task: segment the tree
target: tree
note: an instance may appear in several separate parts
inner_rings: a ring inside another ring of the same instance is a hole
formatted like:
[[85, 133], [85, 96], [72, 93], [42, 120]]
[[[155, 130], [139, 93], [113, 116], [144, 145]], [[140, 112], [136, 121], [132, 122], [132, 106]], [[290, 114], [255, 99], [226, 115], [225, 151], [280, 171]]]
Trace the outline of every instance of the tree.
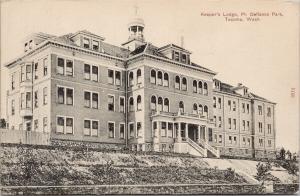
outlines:
[[256, 165], [257, 173], [255, 177], [257, 180], [261, 181], [265, 181], [270, 174], [271, 169], [272, 167], [270, 163], [271, 162], [267, 162], [266, 164], [260, 162]]
[[285, 160], [285, 158], [286, 152], [284, 148], [282, 147], [280, 150], [280, 158], [281, 160]]
[[292, 154], [288, 149], [286, 153], [288, 159], [291, 160], [292, 160]]
[[1, 118], [0, 121], [0, 128], [6, 128], [6, 124], [7, 124], [5, 119]]

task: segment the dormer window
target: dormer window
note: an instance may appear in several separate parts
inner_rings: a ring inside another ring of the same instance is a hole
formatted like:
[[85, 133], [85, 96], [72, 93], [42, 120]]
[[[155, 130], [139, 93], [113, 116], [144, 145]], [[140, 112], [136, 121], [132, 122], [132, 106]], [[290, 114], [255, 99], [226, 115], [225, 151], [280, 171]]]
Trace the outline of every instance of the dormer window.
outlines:
[[244, 88], [244, 94], [245, 96], [248, 92], [248, 89], [246, 88]]
[[93, 50], [98, 51], [99, 49], [99, 41], [93, 40], [92, 45]]
[[33, 40], [30, 40], [29, 43], [29, 49], [32, 49], [33, 47]]
[[27, 49], [28, 51], [28, 43], [25, 43], [24, 49], [26, 53]]
[[187, 62], [187, 55], [186, 54], [182, 54], [182, 62], [185, 63]]
[[174, 55], [174, 59], [175, 61], [179, 61], [179, 52], [176, 52], [175, 50]]
[[83, 38], [83, 47], [89, 49], [90, 47], [90, 40], [87, 38]]

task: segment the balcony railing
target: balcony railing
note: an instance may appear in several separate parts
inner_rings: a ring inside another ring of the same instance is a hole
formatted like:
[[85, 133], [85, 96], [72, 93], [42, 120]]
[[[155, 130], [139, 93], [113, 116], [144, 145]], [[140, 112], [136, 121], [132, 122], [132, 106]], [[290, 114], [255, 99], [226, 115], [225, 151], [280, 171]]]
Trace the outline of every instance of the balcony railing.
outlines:
[[214, 122], [214, 120], [212, 119], [208, 119], [208, 117], [200, 114], [198, 114], [183, 112], [179, 111], [178, 113], [175, 113], [163, 111], [152, 111], [151, 115], [153, 116], [158, 115], [162, 115], [174, 117], [180, 117], [178, 116], [189, 117], [196, 118], [205, 120], [209, 120], [210, 122]]

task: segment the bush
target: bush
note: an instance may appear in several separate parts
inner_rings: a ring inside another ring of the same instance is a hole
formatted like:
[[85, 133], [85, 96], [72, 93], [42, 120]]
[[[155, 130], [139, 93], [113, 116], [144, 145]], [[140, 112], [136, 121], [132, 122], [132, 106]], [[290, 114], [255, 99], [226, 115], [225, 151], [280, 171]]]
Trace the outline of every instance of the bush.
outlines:
[[264, 181], [271, 175], [270, 172], [272, 167], [270, 163], [268, 162], [265, 164], [260, 162], [256, 165], [257, 173], [255, 177], [258, 181]]
[[225, 179], [231, 181], [235, 178], [235, 170], [234, 170], [231, 168], [227, 168], [227, 170], [225, 172]]

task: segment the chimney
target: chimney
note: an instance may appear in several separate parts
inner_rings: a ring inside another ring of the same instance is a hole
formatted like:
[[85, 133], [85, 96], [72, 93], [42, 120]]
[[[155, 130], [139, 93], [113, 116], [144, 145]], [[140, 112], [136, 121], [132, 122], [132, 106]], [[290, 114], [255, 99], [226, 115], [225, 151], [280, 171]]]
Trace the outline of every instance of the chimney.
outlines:
[[184, 36], [181, 36], [181, 41], [180, 45], [183, 49], [184, 47]]

